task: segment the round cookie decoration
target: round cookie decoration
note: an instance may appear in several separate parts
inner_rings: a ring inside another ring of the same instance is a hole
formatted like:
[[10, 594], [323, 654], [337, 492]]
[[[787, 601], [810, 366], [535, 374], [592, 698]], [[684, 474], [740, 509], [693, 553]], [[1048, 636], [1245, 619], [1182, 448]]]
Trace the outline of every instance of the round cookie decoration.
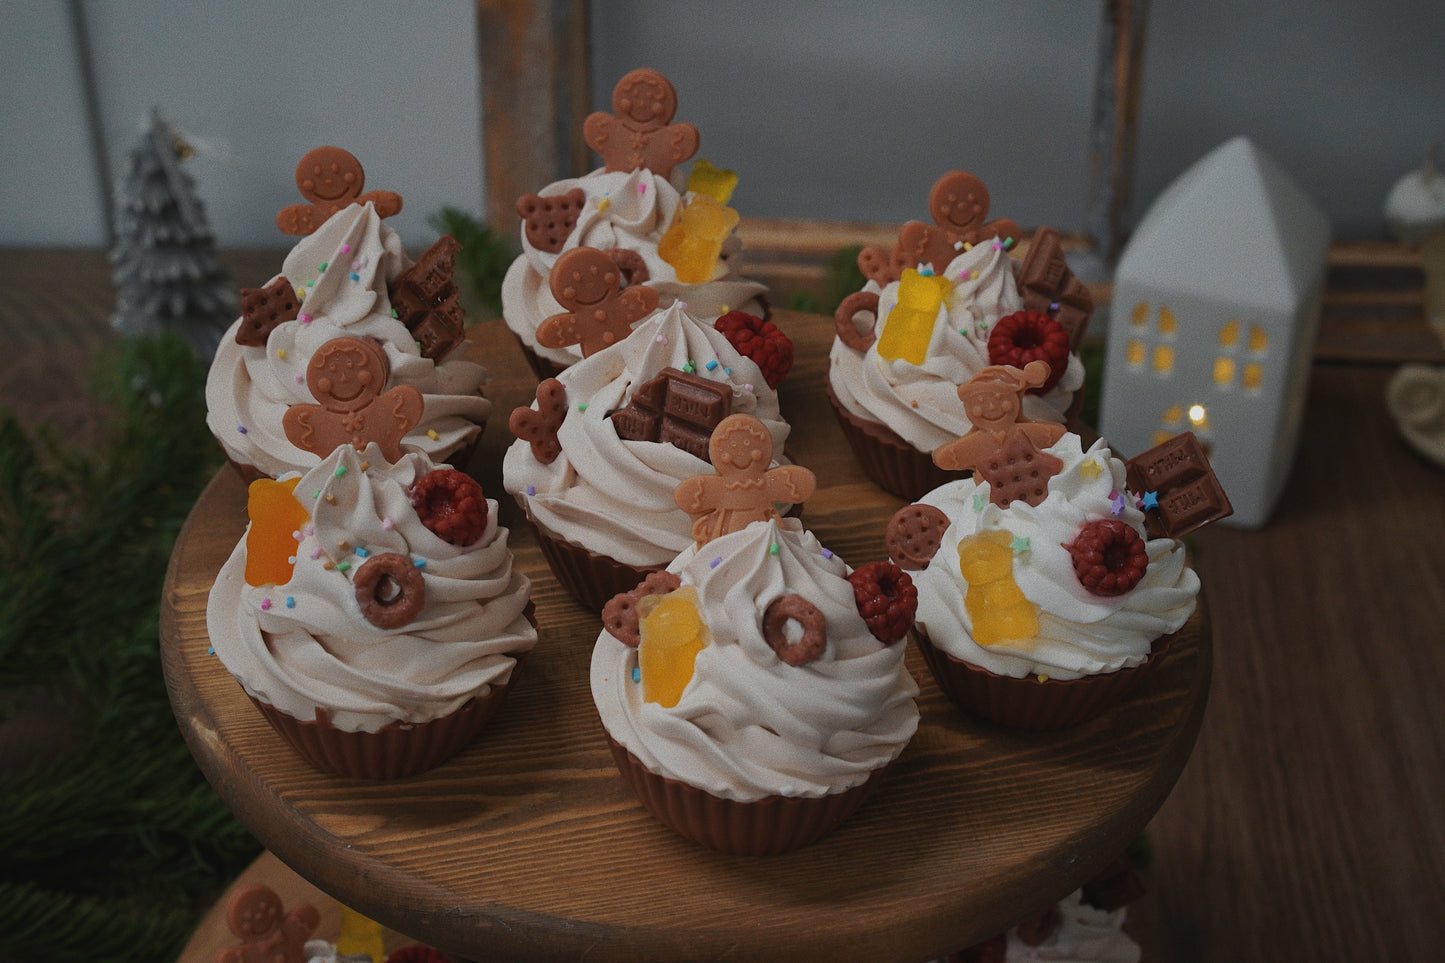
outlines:
[[300, 236], [312, 233], [334, 214], [353, 204], [373, 203], [378, 215], [384, 218], [398, 213], [402, 207], [402, 196], [392, 191], [374, 191], [363, 193], [364, 171], [358, 159], [343, 148], [323, 145], [307, 153], [298, 164], [295, 177], [298, 189], [308, 203], [287, 206], [276, 215], [277, 227], [286, 234]]

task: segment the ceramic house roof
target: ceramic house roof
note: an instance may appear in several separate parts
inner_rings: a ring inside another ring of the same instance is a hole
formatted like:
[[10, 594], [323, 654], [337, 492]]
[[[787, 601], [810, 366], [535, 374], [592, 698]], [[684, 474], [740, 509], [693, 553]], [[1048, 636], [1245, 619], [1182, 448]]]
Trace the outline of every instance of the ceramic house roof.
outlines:
[[1238, 137], [1219, 146], [1188, 169], [1158, 197], [1136, 229], [1120, 259], [1116, 273], [1116, 285], [1125, 286], [1133, 281], [1153, 290], [1169, 290], [1271, 314], [1292, 314], [1320, 281], [1330, 237], [1330, 224], [1325, 214], [1276, 163], [1245, 137]]

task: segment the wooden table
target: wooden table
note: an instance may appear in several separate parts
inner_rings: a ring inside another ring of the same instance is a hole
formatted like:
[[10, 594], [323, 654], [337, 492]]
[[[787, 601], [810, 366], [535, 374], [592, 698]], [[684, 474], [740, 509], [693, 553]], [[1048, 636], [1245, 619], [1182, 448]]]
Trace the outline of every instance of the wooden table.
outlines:
[[[873, 799], [837, 832], [803, 851], [768, 859], [727, 858], [696, 847], [659, 825], [636, 802], [614, 771], [590, 697], [587, 666], [600, 623], [560, 592], [511, 501], [502, 499], [519, 565], [533, 577], [541, 640], [503, 711], [464, 754], [431, 773], [382, 785], [338, 778], [311, 769], [273, 733], [207, 646], [204, 612], [211, 580], [245, 529], [244, 487], [227, 469], [206, 488], [176, 545], [164, 595], [160, 646], [176, 718], [202, 770], [237, 815], [272, 852], [324, 891], [395, 930], [465, 957], [622, 960], [700, 958], [922, 960], [982, 939], [1049, 905], [1098, 871], [1140, 832], [1167, 796], [1190, 754], [1203, 714], [1212, 666], [1209, 632], [1198, 615], [1144, 691], [1095, 723], [1059, 734], [1021, 734], [972, 721], [952, 709], [911, 647], [907, 664], [921, 683], [920, 730]], [[885, 557], [881, 532], [900, 502], [863, 480], [821, 395], [830, 325], [822, 318], [779, 311], [779, 321], [797, 342], [799, 362], [784, 388], [782, 405], [795, 428], [790, 447], [821, 479], [803, 517], [824, 543], [854, 564]], [[502, 412], [529, 401], [536, 384], [503, 326], [476, 328], [474, 349], [495, 375], [488, 392], [499, 408], [473, 466], [489, 493], [501, 495], [499, 456], [507, 441]]]

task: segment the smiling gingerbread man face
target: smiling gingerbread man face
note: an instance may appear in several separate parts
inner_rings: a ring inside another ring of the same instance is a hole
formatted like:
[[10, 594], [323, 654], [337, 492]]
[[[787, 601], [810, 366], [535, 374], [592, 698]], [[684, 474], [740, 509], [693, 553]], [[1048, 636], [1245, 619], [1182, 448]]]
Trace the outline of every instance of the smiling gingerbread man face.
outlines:
[[665, 77], [655, 70], [641, 68], [630, 72], [615, 85], [612, 100], [613, 112], [619, 117], [624, 117], [641, 130], [651, 130], [660, 128], [671, 121], [676, 111], [677, 101], [675, 90]]
[[385, 356], [360, 339], [339, 339], [324, 346], [312, 357], [307, 370], [307, 384], [312, 393], [325, 408], [332, 411], [353, 411], [370, 404], [379, 393], [387, 378]]
[[297, 188], [308, 203], [288, 206], [278, 213], [276, 222], [279, 229], [290, 235], [306, 235], [314, 231], [331, 216], [353, 204], [372, 203], [379, 217], [388, 217], [400, 211], [402, 204], [401, 196], [392, 191], [373, 191], [363, 194], [364, 171], [358, 159], [343, 148], [328, 145], [313, 149], [300, 159], [295, 174]]

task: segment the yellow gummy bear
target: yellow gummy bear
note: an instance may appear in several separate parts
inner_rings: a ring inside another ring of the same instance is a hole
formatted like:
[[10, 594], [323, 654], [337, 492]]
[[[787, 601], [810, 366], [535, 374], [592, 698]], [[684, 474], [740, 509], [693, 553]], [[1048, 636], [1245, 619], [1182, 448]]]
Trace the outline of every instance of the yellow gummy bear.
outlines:
[[298, 542], [294, 534], [309, 520], [309, 515], [292, 494], [301, 478], [297, 477], [286, 481], [276, 481], [264, 478], [252, 482], [248, 489], [247, 511], [251, 522], [246, 534], [246, 557], [245, 580], [250, 586], [283, 585], [291, 579]]
[[708, 644], [710, 634], [703, 622], [698, 608], [696, 589], [685, 587], [662, 596], [647, 596], [639, 604], [640, 641], [638, 647], [638, 659], [644, 700], [669, 708], [676, 705], [693, 674], [696, 655]]
[[675, 269], [679, 281], [685, 283], [703, 283], [711, 279], [724, 242], [739, 222], [739, 214], [706, 194], [697, 194], [686, 207], [678, 211], [658, 245], [658, 255]]
[[965, 538], [959, 542], [960, 572], [966, 584], [965, 606], [972, 622], [974, 641], [983, 646], [1034, 639], [1039, 631], [1038, 607], [1026, 599], [1012, 576], [1013, 555], [1011, 534], [1005, 531], [986, 531]]
[[952, 289], [952, 284], [946, 277], [922, 274], [911, 268], [904, 271], [900, 282], [898, 302], [888, 315], [878, 342], [878, 354], [886, 360], [901, 359], [915, 365], [923, 364], [939, 308]]
[[339, 935], [336, 944], [337, 955], [363, 955], [368, 957], [375, 963], [382, 963], [387, 957], [381, 925], [344, 905], [338, 903], [341, 918]]
[[695, 193], [708, 195], [721, 204], [727, 204], [739, 180], [738, 176], [734, 171], [715, 167], [704, 158], [698, 158], [691, 168], [686, 184], [687, 190]]

